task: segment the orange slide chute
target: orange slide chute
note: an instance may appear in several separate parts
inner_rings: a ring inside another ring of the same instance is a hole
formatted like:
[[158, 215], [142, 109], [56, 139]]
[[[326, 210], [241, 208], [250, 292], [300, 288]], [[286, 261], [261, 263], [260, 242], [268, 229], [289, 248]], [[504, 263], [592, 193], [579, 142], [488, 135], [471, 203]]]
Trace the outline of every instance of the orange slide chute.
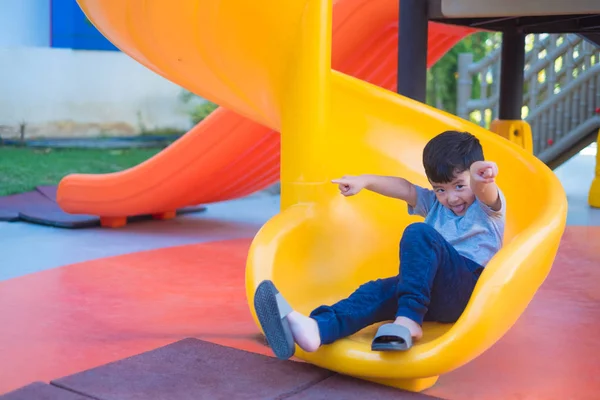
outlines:
[[[159, 154], [132, 168], [116, 173], [95, 175], [75, 174], [65, 177], [59, 184], [57, 202], [67, 212], [77, 214], [90, 214], [105, 217], [119, 217], [166, 212], [190, 205], [210, 203], [242, 197], [273, 184], [279, 179], [280, 161], [280, 135], [270, 126], [260, 124], [230, 110], [221, 107]], [[332, 63], [333, 69], [392, 91], [396, 90], [398, 18], [398, 0], [338, 0], [333, 4]], [[474, 29], [430, 22], [427, 66], [433, 65], [453, 46]], [[156, 67], [140, 53], [132, 51], [137, 46], [129, 46], [128, 54], [157, 73], [177, 83], [181, 81]], [[185, 79], [194, 80], [193, 71]], [[112, 39], [110, 32], [103, 32], [108, 38]], [[132, 33], [130, 45], [136, 42]]]

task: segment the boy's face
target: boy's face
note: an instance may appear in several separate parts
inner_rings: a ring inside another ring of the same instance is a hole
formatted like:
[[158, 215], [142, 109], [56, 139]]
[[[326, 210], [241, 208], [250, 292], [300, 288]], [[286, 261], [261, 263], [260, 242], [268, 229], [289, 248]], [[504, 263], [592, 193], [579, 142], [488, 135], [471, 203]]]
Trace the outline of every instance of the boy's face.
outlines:
[[455, 174], [451, 183], [440, 183], [430, 182], [438, 200], [441, 204], [449, 209], [459, 216], [463, 216], [476, 199], [470, 187], [470, 173], [468, 170], [461, 173]]

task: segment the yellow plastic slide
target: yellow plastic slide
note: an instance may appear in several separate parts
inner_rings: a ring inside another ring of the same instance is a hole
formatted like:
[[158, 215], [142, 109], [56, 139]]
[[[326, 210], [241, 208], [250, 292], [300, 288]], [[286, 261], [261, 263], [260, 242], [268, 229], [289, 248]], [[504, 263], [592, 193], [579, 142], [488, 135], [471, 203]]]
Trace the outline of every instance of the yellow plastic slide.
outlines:
[[397, 274], [397, 246], [405, 226], [420, 219], [408, 216], [404, 203], [368, 193], [345, 199], [329, 181], [344, 174], [370, 173], [400, 175], [420, 185], [428, 185], [421, 164], [422, 148], [431, 137], [447, 129], [468, 130], [481, 139], [487, 158], [499, 163], [498, 181], [507, 196], [508, 214], [505, 247], [489, 262], [461, 319], [453, 325], [430, 324], [425, 326], [425, 338], [407, 352], [390, 354], [370, 351], [373, 327], [307, 355], [299, 350], [296, 355], [312, 363], [346, 374], [412, 390], [421, 390], [434, 384], [438, 376], [470, 361], [500, 339], [522, 313], [551, 268], [566, 221], [566, 195], [554, 174], [532, 155], [504, 139], [473, 124], [331, 69], [331, 0], [151, 0], [78, 0], [86, 14], [111, 41], [141, 62], [200, 95], [281, 133], [281, 166], [282, 200], [281, 213], [268, 222], [254, 238], [246, 267], [248, 301], [252, 306], [254, 289], [262, 279], [272, 279], [294, 308], [306, 312], [323, 303], [330, 303], [345, 296], [366, 280]]

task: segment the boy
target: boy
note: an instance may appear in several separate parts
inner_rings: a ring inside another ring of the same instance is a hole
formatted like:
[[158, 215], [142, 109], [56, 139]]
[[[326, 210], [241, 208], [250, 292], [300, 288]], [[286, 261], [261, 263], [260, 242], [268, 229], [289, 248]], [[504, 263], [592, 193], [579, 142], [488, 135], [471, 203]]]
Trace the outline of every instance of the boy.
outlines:
[[296, 342], [306, 352], [316, 351], [320, 346], [350, 335], [374, 323], [389, 320], [395, 321], [380, 327], [371, 345], [373, 351], [394, 351], [410, 349], [413, 341], [422, 338], [422, 325], [424, 320], [446, 323], [455, 322], [464, 310], [480, 275], [487, 263], [502, 246], [505, 220], [505, 198], [495, 182], [498, 171], [496, 163], [484, 161], [483, 151], [478, 139], [467, 132], [446, 131], [432, 139], [426, 146], [423, 153], [423, 165], [433, 191], [415, 185], [402, 178], [368, 175], [343, 177], [332, 182], [338, 184], [342, 195], [351, 197], [364, 189], [407, 202], [409, 214], [426, 217], [424, 222], [410, 225], [406, 228], [400, 243], [400, 275], [365, 283], [348, 297], [330, 306], [323, 305], [312, 311], [309, 317], [293, 311], [271, 281], [263, 281], [255, 292], [255, 309], [269, 344], [278, 358], [285, 359], [293, 356]]

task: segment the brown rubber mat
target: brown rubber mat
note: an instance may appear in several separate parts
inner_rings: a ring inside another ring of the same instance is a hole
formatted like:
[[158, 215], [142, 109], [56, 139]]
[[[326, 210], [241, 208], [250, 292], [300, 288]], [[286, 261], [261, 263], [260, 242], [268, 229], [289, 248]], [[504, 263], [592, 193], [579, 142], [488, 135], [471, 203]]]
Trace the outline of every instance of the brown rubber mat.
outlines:
[[329, 371], [317, 368], [309, 364], [286, 361], [193, 339], [186, 339], [163, 347], [51, 382], [55, 385], [102, 400], [132, 400], [136, 399], [157, 400], [236, 399], [272, 399], [298, 392], [319, 382], [334, 374]]
[[222, 399], [320, 399], [329, 400], [335, 398], [351, 400], [368, 398], [387, 399], [436, 399], [423, 394], [412, 393], [342, 376], [307, 363], [282, 360], [194, 339], [185, 339], [157, 349], [53, 381], [53, 385], [102, 400], [177, 400]]

